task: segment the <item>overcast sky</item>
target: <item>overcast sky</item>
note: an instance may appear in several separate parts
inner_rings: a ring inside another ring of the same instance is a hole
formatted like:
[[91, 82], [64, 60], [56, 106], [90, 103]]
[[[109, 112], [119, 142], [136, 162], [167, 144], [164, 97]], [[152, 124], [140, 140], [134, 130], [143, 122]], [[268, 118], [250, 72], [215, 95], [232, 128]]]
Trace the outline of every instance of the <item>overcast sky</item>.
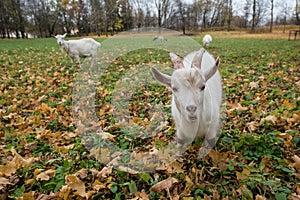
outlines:
[[[292, 15], [293, 11], [294, 11], [295, 5], [296, 0], [283, 0], [285, 1], [279, 0], [274, 0], [274, 12], [275, 16], [279, 14], [280, 15], [282, 11], [286, 4], [290, 11], [290, 15]], [[244, 10], [244, 5], [246, 4], [246, 0], [233, 0], [233, 8], [236, 13], [234, 14], [239, 14], [243, 12]], [[269, 6], [270, 4], [270, 0], [267, 0], [268, 4]]]
[[[294, 11], [296, 0], [274, 0], [274, 13], [275, 17], [278, 15], [280, 15], [284, 7], [284, 4], [286, 4], [290, 11], [290, 17]], [[246, 0], [233, 0], [233, 7], [235, 14], [239, 15], [244, 12], [244, 7], [246, 3]], [[196, 0], [185, 0], [186, 2], [191, 3], [195, 1]], [[268, 4], [269, 6], [270, 4], [270, 0], [265, 0]], [[259, 1], [261, 0], [257, 0]]]

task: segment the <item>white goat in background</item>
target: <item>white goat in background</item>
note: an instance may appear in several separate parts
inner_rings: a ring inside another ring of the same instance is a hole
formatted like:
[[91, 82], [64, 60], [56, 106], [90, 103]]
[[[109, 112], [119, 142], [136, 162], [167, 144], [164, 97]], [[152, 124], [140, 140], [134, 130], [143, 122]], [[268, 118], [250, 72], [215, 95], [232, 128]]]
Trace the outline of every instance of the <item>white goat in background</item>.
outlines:
[[157, 40], [160, 41], [168, 41], [166, 40], [168, 39], [163, 36], [155, 36], [154, 38], [153, 36], [153, 41]]
[[92, 66], [96, 64], [97, 60], [96, 62], [97, 51], [100, 46], [100, 43], [91, 38], [85, 38], [77, 40], [71, 40], [65, 41], [64, 38], [66, 37], [67, 33], [63, 34], [65, 35], [56, 35], [55, 37], [57, 40], [57, 42], [63, 52], [63, 50], [69, 55], [70, 59], [71, 57], [72, 67], [74, 63], [74, 59], [76, 58], [79, 64], [80, 65], [81, 65], [80, 60], [80, 58], [91, 57], [92, 59]]
[[212, 41], [212, 39], [211, 35], [207, 34], [203, 37], [203, 47], [208, 48], [206, 47], [210, 47], [209, 46]]
[[175, 121], [177, 141], [181, 144], [189, 144], [193, 142], [195, 138], [198, 138], [206, 136], [206, 141], [212, 142], [214, 145], [219, 134], [220, 112], [222, 97], [222, 88], [221, 79], [218, 68], [220, 62], [218, 57], [216, 60], [203, 48], [199, 51], [190, 53], [183, 61], [176, 55], [173, 53], [169, 53], [174, 66], [174, 70], [171, 76], [162, 73], [153, 67], [152, 69], [152, 73], [155, 79], [171, 88], [172, 92], [172, 102], [171, 107], [172, 111], [172, 115]]

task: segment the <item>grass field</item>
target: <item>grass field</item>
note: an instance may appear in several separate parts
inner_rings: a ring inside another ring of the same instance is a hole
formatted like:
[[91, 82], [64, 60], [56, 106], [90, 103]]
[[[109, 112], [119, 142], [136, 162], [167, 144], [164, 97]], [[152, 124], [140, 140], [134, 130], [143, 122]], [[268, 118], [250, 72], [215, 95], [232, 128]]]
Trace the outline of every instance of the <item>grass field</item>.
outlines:
[[[220, 70], [224, 86], [223, 125], [220, 138], [215, 148], [203, 159], [197, 159], [197, 152], [201, 141], [188, 148], [179, 161], [175, 161], [154, 171], [137, 173], [133, 171], [125, 172], [115, 168], [105, 167], [105, 157], [94, 156], [83, 143], [79, 128], [75, 124], [72, 108], [74, 99], [73, 93], [77, 86], [75, 81], [81, 72], [78, 66], [71, 67], [70, 61], [66, 54], [61, 52], [54, 38], [44, 39], [12, 40], [0, 40], [0, 199], [160, 199], [275, 199], [279, 200], [290, 199], [300, 199], [300, 69], [300, 41], [287, 41], [287, 38], [267, 35], [217, 32], [212, 34], [214, 41], [208, 50], [212, 55], [221, 57]], [[170, 91], [163, 86], [154, 83], [136, 86], [136, 90], [128, 105], [130, 113], [130, 123], [121, 126], [116, 117], [117, 108], [113, 105], [112, 98], [121, 78], [126, 74], [133, 75], [137, 67], [159, 64], [166, 67], [171, 66], [167, 51], [152, 49], [143, 49], [136, 51], [132, 51], [114, 60], [101, 76], [101, 80], [97, 86], [95, 97], [96, 115], [99, 120], [96, 127], [105, 131], [119, 149], [126, 150], [149, 151], [154, 148], [158, 149], [168, 144], [175, 135], [175, 128], [170, 112]], [[164, 126], [159, 132], [144, 138], [134, 126], [145, 127], [149, 126], [151, 108], [157, 104], [161, 104], [167, 113]], [[192, 38], [201, 44], [203, 34]], [[98, 155], [107, 154], [105, 147], [102, 153], [97, 150]], [[105, 41], [104, 37], [95, 39], [101, 42]]]

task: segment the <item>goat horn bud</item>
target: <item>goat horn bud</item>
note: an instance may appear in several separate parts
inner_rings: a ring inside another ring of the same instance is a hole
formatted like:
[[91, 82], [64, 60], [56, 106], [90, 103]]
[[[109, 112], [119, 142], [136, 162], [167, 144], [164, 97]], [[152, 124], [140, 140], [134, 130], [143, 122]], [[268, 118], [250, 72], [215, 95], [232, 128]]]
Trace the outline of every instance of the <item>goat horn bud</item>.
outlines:
[[196, 54], [193, 59], [192, 64], [191, 66], [193, 67], [197, 67], [201, 69], [201, 65], [203, 56], [205, 52], [205, 50], [206, 49], [202, 48], [200, 50], [196, 52]]
[[179, 68], [184, 68], [184, 66], [182, 60], [175, 54], [171, 52], [170, 54], [169, 52], [169, 55], [173, 64], [174, 68], [174, 70], [181, 69]]

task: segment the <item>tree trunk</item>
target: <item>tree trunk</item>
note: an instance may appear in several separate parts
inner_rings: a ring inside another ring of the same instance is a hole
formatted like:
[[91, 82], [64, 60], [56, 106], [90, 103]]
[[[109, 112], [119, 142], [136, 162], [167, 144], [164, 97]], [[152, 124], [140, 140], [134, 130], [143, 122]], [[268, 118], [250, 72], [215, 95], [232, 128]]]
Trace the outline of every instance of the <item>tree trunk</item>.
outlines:
[[274, 4], [274, 0], [271, 0], [271, 13], [270, 26], [270, 33], [272, 33], [273, 23], [273, 12]]
[[255, 26], [255, 22], [256, 8], [256, 0], [253, 0], [253, 5], [252, 10], [253, 8], [252, 15], [252, 22], [251, 31], [254, 32]]
[[230, 31], [231, 26], [232, 14], [232, 0], [229, 0], [228, 5], [228, 12], [227, 27], [227, 31]]

